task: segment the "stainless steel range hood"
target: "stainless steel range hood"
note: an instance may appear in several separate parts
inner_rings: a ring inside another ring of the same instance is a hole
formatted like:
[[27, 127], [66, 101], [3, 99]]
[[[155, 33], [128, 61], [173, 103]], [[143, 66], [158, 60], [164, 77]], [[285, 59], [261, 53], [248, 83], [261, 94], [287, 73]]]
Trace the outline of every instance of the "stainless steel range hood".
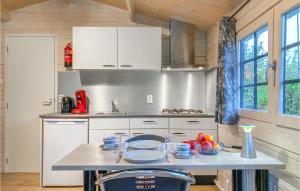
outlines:
[[165, 71], [188, 71], [186, 70], [193, 71], [197, 70], [196, 71], [204, 69], [204, 67], [200, 65], [196, 65], [195, 63], [194, 54], [195, 32], [195, 28], [192, 24], [176, 20], [171, 20], [170, 25], [170, 36], [171, 34], [170, 41], [170, 53], [171, 59], [170, 64], [168, 64], [162, 65], [162, 70]]

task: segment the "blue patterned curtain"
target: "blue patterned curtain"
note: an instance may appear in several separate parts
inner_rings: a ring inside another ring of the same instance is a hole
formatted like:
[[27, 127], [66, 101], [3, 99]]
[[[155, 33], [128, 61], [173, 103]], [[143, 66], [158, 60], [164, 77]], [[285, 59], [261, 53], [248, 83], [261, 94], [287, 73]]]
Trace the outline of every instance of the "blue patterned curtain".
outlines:
[[228, 17], [223, 17], [220, 23], [219, 31], [218, 52], [218, 61], [217, 76], [216, 99], [216, 110], [215, 121], [222, 124], [234, 125], [238, 122], [237, 99], [237, 68], [236, 59], [237, 61], [236, 52], [236, 41], [235, 20]]

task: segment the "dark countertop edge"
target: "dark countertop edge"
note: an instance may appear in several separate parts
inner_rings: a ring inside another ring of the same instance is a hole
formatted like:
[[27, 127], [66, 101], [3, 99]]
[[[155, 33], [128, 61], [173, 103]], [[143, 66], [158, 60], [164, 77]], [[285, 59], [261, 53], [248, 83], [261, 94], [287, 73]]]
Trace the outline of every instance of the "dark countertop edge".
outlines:
[[148, 118], [146, 117], [153, 118], [155, 117], [160, 118], [212, 118], [216, 115], [210, 114], [190, 114], [192, 115], [186, 114], [135, 114], [117, 115], [113, 114], [113, 115], [106, 114], [102, 115], [88, 114], [66, 114], [55, 113], [51, 114], [47, 114], [41, 115], [38, 117], [43, 118], [64, 118], [68, 119], [77, 118], [85, 118], [83, 119], [90, 118]]

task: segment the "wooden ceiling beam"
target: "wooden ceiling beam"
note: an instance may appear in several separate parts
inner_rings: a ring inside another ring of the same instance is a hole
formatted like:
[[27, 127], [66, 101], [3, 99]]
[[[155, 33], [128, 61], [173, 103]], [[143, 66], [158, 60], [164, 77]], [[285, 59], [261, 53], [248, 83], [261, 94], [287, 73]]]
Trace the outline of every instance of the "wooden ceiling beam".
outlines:
[[125, 0], [125, 1], [127, 8], [130, 18], [131, 21], [133, 21], [135, 13], [134, 8], [134, 0]]
[[9, 11], [6, 9], [2, 7], [1, 10], [1, 21], [9, 21], [11, 19], [11, 15]]

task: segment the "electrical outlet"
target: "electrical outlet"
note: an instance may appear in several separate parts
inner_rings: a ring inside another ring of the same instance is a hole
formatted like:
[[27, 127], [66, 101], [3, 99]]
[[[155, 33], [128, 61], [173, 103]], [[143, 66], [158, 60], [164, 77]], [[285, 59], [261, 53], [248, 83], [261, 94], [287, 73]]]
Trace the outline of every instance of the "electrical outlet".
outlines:
[[63, 94], [59, 94], [58, 96], [58, 100], [60, 104], [62, 102], [62, 98], [65, 96]]
[[150, 93], [148, 96], [147, 94], [147, 103], [149, 104], [153, 103], [153, 97]]

